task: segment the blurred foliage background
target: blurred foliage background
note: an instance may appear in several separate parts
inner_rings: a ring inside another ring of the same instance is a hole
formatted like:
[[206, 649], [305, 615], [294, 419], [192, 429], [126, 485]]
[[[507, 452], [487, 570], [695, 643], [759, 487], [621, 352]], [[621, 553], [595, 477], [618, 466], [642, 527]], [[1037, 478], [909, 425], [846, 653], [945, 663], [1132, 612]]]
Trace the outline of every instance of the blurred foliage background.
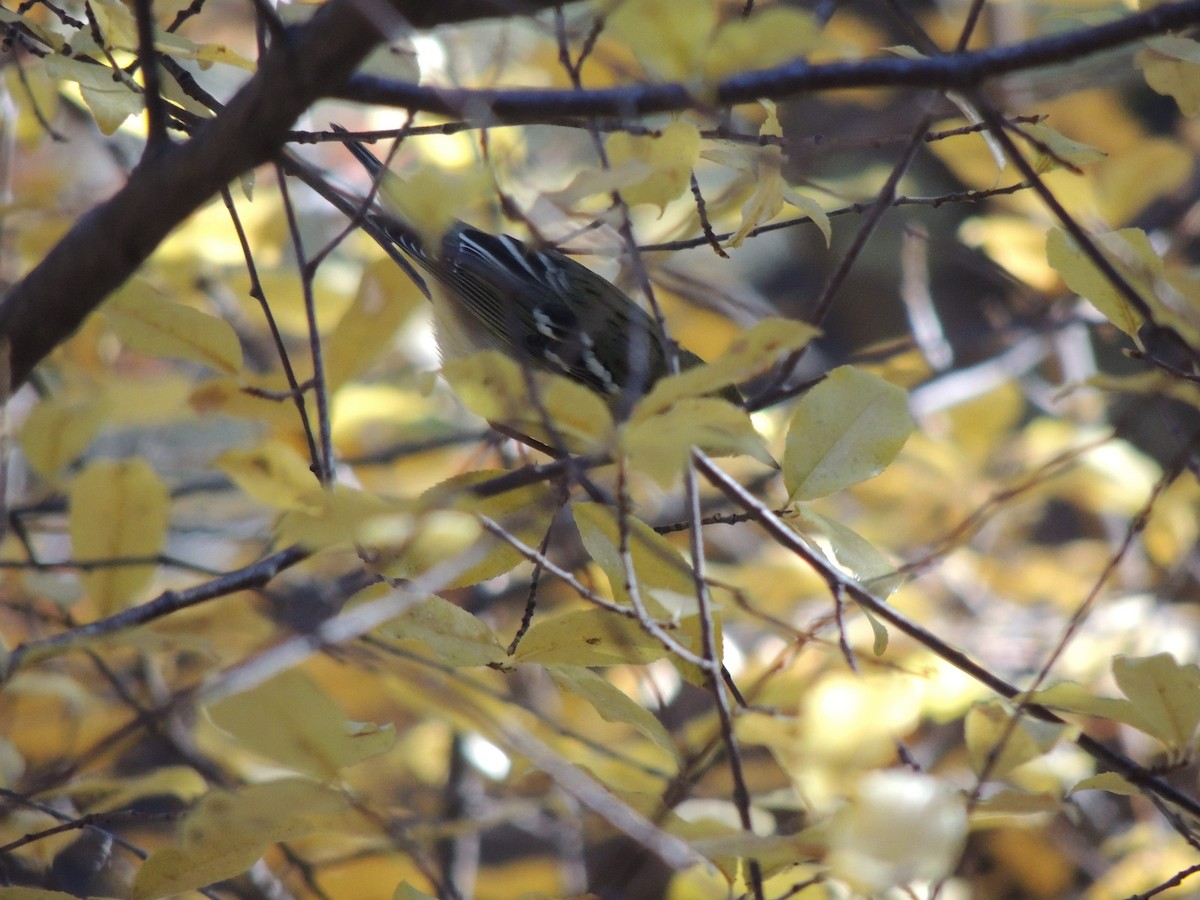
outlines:
[[[79, 896], [403, 897], [432, 896], [1111, 898], [1195, 894], [1197, 655], [1197, 365], [1200, 355], [1194, 45], [1183, 30], [1021, 66], [974, 89], [840, 86], [726, 106], [715, 84], [800, 59], [830, 65], [1012, 48], [1137, 16], [1114, 2], [715, 3], [626, 0], [415, 31], [374, 54], [365, 69], [383, 83], [507, 91], [537, 112], [535, 91], [685, 84], [693, 101], [680, 113], [588, 119], [545, 114], [518, 125], [324, 100], [301, 119], [279, 164], [258, 168], [187, 220], [7, 401], [0, 630], [10, 655], [0, 705], [0, 877], [6, 885]], [[514, 400], [476, 374], [440, 380], [427, 303], [416, 285], [329, 200], [372, 190], [328, 125], [333, 121], [377, 140], [419, 229], [454, 217], [560, 247], [644, 301], [643, 270], [673, 338], [727, 372], [745, 334], [779, 336], [740, 369], [763, 451], [716, 463], [789, 530], [784, 542], [709, 478], [689, 497], [685, 445], [705, 442], [697, 422], [649, 418], [637, 456], [623, 426], [588, 426], [575, 400], [545, 400], [552, 419], [580, 428], [594, 450], [629, 449], [628, 464], [529, 477], [546, 457], [490, 432], [477, 404]], [[13, 286], [100, 200], [121, 190], [147, 144], [134, 3], [92, 1], [3, 8], [0, 278]], [[278, 18], [302, 27], [312, 9], [210, 1], [152, 4], [172, 136], [181, 142], [243, 84]], [[1063, 229], [1078, 225], [1145, 302], [1140, 309]], [[816, 447], [836, 489], [802, 493], [796, 460]], [[874, 595], [923, 631], [865, 614], [849, 584]], [[871, 392], [857, 424], [814, 417], [815, 398], [847, 415]], [[1001, 116], [1030, 170], [984, 125]], [[334, 463], [319, 485], [321, 429], [327, 430]], [[818, 325], [811, 344], [776, 319]], [[519, 489], [479, 495], [507, 471]], [[703, 533], [703, 592], [690, 530]], [[630, 619], [632, 585], [651, 611]]]

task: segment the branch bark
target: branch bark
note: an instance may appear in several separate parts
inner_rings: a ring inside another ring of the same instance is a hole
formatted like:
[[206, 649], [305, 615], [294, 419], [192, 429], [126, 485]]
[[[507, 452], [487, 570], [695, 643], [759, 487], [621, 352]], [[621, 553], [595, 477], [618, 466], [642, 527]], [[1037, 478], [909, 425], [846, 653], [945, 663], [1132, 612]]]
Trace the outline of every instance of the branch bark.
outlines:
[[[554, 5], [553, 0], [455, 0], [434, 4], [418, 0], [330, 0], [308, 23], [283, 30], [262, 60], [258, 71], [216, 117], [200, 127], [188, 141], [149, 155], [132, 173], [124, 189], [86, 214], [45, 258], [0, 302], [0, 352], [8, 350], [11, 390], [21, 385], [38, 362], [72, 334], [105, 297], [132, 275], [171, 230], [236, 177], [276, 156], [296, 119], [317, 100], [329, 96], [457, 115], [485, 110], [493, 121], [547, 121], [568, 116], [628, 116], [711, 104], [713, 97], [695, 98], [684, 85], [653, 85], [601, 91], [436, 91], [353, 75], [360, 62], [384, 37], [385, 24], [404, 20], [420, 28], [490, 16], [526, 14]], [[868, 86], [954, 88], [974, 87], [1007, 73], [1071, 60], [1155, 34], [1200, 23], [1200, 0], [1187, 0], [1101, 25], [1004, 48], [918, 59], [880, 59], [812, 66], [802, 62], [731, 78], [717, 87], [715, 98], [722, 105], [820, 90]]]
[[330, 0], [307, 23], [283, 30], [263, 58], [256, 73], [215, 118], [202, 125], [187, 142], [150, 154], [135, 168], [124, 188], [88, 212], [29, 274], [14, 286], [0, 305], [0, 350], [8, 349], [11, 391], [23, 384], [37, 363], [79, 328], [86, 316], [137, 270], [168, 233], [235, 178], [276, 156], [295, 120], [317, 100], [337, 92], [374, 47], [384, 39], [384, 27], [405, 20], [418, 27], [504, 14], [529, 13], [553, 4], [548, 0], [462, 0], [433, 4], [418, 0]]

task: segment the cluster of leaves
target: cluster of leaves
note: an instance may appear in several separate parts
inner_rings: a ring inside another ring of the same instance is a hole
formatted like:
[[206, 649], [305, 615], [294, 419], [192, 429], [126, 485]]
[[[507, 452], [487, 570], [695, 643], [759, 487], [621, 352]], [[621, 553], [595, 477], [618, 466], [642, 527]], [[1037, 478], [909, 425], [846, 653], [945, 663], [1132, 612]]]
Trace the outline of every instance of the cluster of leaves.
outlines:
[[[1199, 802], [1187, 780], [1200, 724], [1195, 598], [1200, 308], [1191, 135], [1197, 55], [1191, 40], [1113, 6], [1093, 16], [1144, 28], [1145, 44], [1079, 20], [1064, 65], [1119, 47], [1103, 86], [1069, 68], [1055, 81], [1034, 72], [1068, 9], [977, 3], [961, 22], [935, 11], [882, 13], [688, 0], [621, 0], [448, 30], [371, 60], [373, 98], [406, 88], [408, 114], [377, 112], [399, 179], [365, 186], [329, 132], [308, 130], [278, 156], [275, 189], [251, 180], [193, 216], [12, 396], [0, 624], [7, 652], [0, 705], [1, 877], [34, 898], [70, 893], [155, 898], [191, 890], [303, 896], [768, 896], [1119, 896], [1168, 892], [1195, 872]], [[182, 141], [224, 110], [214, 98], [244, 75], [257, 48], [226, 42], [221, 23], [250, 13], [214, 0], [182, 8], [92, 0], [0, 11], [9, 47], [4, 77], [20, 164], [8, 170], [4, 274], [14, 281], [48, 255], [83, 210], [120, 185], [143, 111]], [[428, 236], [460, 218], [568, 247], [651, 307], [672, 337], [710, 361], [661, 379], [621, 417], [589, 390], [491, 351], [436, 364], [420, 285], [345, 220], [364, 211], [345, 185], [380, 194]], [[885, 59], [904, 78], [952, 47], [965, 68], [1019, 8], [1027, 17], [1008, 72], [1029, 73], [1036, 102], [944, 75], [920, 98], [870, 83], [854, 61]], [[681, 89], [678, 113], [566, 119], [532, 82], [581, 98], [592, 88]], [[419, 111], [464, 85], [494, 90], [465, 95], [458, 120]], [[480, 110], [524, 103], [521, 127], [495, 127]], [[722, 100], [761, 69], [760, 101]], [[829, 73], [828, 92], [788, 87], [815, 69]], [[550, 455], [486, 436], [489, 421]], [[260, 7], [258, 26], [281, 43], [286, 27]], [[753, 414], [728, 399], [741, 384]]]

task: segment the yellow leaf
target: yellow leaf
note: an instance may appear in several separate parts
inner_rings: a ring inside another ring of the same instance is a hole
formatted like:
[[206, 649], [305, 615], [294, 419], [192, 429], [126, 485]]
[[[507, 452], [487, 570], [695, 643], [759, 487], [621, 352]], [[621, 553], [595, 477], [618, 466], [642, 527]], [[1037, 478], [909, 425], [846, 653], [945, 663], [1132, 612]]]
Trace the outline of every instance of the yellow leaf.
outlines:
[[483, 531], [477, 518], [484, 515], [526, 545], [538, 547], [558, 507], [552, 493], [545, 484], [534, 484], [488, 497], [477, 497], [470, 488], [503, 472], [481, 470], [454, 477], [432, 488], [421, 496], [418, 508], [423, 515], [414, 530], [416, 537], [394, 553], [382, 552], [379, 569], [392, 577], [413, 577], [433, 566], [470, 549], [481, 558], [450, 581], [446, 587], [463, 587], [488, 580], [511, 570], [526, 558], [502, 538]]
[[699, 155], [700, 139], [699, 130], [692, 124], [678, 120], [667, 125], [659, 136], [634, 136], [624, 132], [615, 132], [605, 144], [612, 165], [619, 167], [630, 161], [638, 161], [648, 164], [649, 170], [641, 181], [621, 188], [622, 198], [630, 204], [647, 203], [658, 205], [661, 214], [667, 204], [689, 189], [692, 171]]
[[704, 396], [714, 394], [731, 385], [743, 382], [771, 368], [781, 355], [802, 348], [820, 334], [820, 330], [806, 323], [792, 320], [771, 318], [760, 321], [734, 341], [720, 358], [710, 363], [697, 363], [678, 374], [661, 378], [635, 408], [630, 421], [635, 422], [655, 416], [683, 398]]
[[[875, 895], [914, 881], [933, 882], [949, 876], [961, 856], [967, 833], [967, 814], [964, 799], [953, 786], [928, 775], [900, 770], [871, 772], [859, 779], [847, 804], [838, 811], [829, 827], [829, 866], [834, 875], [862, 893]], [[883, 823], [905, 823], [903, 827], [887, 827]]]
[[1157, 93], [1173, 97], [1184, 115], [1193, 116], [1200, 112], [1200, 44], [1188, 38], [1170, 35], [1147, 38], [1143, 47], [1135, 56], [1135, 65], [1141, 69], [1148, 85]]
[[494, 632], [479, 618], [438, 596], [432, 596], [423, 602], [411, 607], [385, 627], [384, 631], [398, 640], [413, 643], [417, 650], [431, 655], [441, 665], [464, 667], [486, 665], [503, 661], [507, 653]]
[[108, 403], [91, 396], [81, 397], [52, 396], [44, 399], [34, 406], [22, 427], [19, 438], [23, 450], [32, 468], [45, 479], [50, 480], [84, 451], [107, 420], [111, 409]]
[[547, 666], [547, 673], [571, 699], [580, 698], [590, 703], [605, 721], [630, 725], [674, 757], [679, 759], [679, 751], [666, 729], [655, 716], [603, 677], [582, 666]]
[[1154, 201], [1182, 187], [1190, 177], [1194, 162], [1192, 153], [1178, 142], [1164, 138], [1145, 138], [1125, 153], [1117, 154], [1094, 173], [1098, 203], [1103, 211], [1105, 221], [1117, 224], [1128, 222]]
[[849, 366], [843, 366], [836, 369], [801, 398], [789, 428], [783, 462], [783, 472], [791, 501], [824, 496], [879, 474], [898, 454], [914, 427], [904, 390], [875, 376]]
[[966, 744], [972, 768], [977, 775], [984, 776], [985, 765], [987, 778], [994, 780], [1001, 779], [1018, 767], [1048, 753], [1065, 733], [1067, 725], [1042, 722], [1023, 717], [1013, 724], [1011, 708], [1001, 702], [992, 701], [975, 705], [968, 713], [964, 722]]
[[[779, 213], [783, 203], [783, 196], [786, 186], [782, 174], [783, 156], [781, 147], [773, 144], [754, 149], [752, 158], [753, 191], [743, 205], [741, 212], [742, 222], [728, 242], [729, 246], [739, 247], [751, 231]], [[767, 114], [759, 134], [766, 136], [778, 136], [782, 133], [774, 103], [764, 102]]]
[[78, 84], [81, 96], [91, 111], [103, 135], [110, 136], [131, 116], [139, 115], [144, 107], [142, 97], [123, 81], [113, 79], [113, 70], [105, 65], [88, 64], [61, 55], [42, 59], [45, 70], [51, 77]]
[[[642, 595], [653, 616], [667, 609], [675, 618], [695, 613], [695, 583], [693, 570], [674, 546], [642, 521], [631, 517], [627, 521], [627, 547]], [[610, 509], [597, 503], [575, 503], [572, 507], [575, 522], [588, 555], [600, 566], [609, 580], [614, 595], [621, 604], [630, 604], [624, 567], [620, 551], [620, 529], [616, 514]]]
[[[606, 33], [628, 45], [641, 64], [649, 72], [666, 81], [689, 80], [699, 73], [717, 22], [716, 10], [712, 0], [673, 0], [669, 4], [656, 0], [619, 0], [619, 4], [606, 19]], [[598, 4], [604, 13], [612, 6], [611, 2]]]
[[[465, 407], [489, 421], [501, 424], [552, 446], [561, 441], [568, 450], [577, 453], [601, 452], [610, 444], [613, 431], [612, 415], [601, 397], [589, 389], [567, 378], [541, 372], [525, 373], [517, 362], [497, 351], [486, 351], [446, 362], [442, 372]], [[530, 392], [530, 375], [533, 381], [534, 393]]]
[[330, 390], [335, 390], [361, 373], [384, 351], [391, 346], [397, 330], [423, 298], [406, 274], [389, 257], [373, 262], [364, 272], [354, 300], [323, 343], [326, 381]]
[[[1047, 233], [1046, 253], [1049, 263], [1062, 277], [1070, 289], [1090, 302], [1114, 325], [1129, 336], [1136, 337], [1144, 318], [1126, 299], [1062, 229], [1056, 228]], [[1153, 284], [1162, 274], [1163, 264], [1143, 231], [1131, 228], [1093, 237], [1095, 244], [1136, 292], [1148, 301], [1153, 294]]]
[[1200, 723], [1200, 669], [1195, 665], [1181, 665], [1167, 652], [1148, 657], [1137, 658], [1118, 655], [1113, 661], [1113, 673], [1118, 686], [1129, 699], [1142, 723], [1139, 727], [1173, 749], [1181, 750], [1190, 744]]
[[310, 462], [303, 458], [286, 442], [271, 440], [251, 449], [226, 451], [216, 458], [213, 464], [227, 475], [236, 485], [253, 498], [276, 509], [304, 509], [308, 507], [312, 493], [319, 488], [319, 483], [312, 471]]
[[[170, 500], [167, 490], [148, 463], [138, 457], [125, 460], [93, 462], [74, 480], [69, 492], [69, 529], [73, 557], [80, 561], [96, 561], [157, 556], [165, 546], [169, 521]], [[123, 565], [103, 567], [81, 573], [80, 577], [101, 616], [110, 615], [131, 604], [150, 583], [156, 571], [156, 565]]]
[[384, 500], [372, 494], [343, 485], [338, 485], [331, 489], [317, 488], [299, 498], [296, 507], [288, 510], [282, 517], [277, 528], [277, 539], [284, 544], [298, 543], [312, 550], [353, 543], [372, 543], [386, 540], [399, 542], [408, 536], [412, 527], [412, 516], [397, 502]]
[[322, 780], [332, 779], [342, 770], [390, 749], [395, 740], [394, 727], [350, 722], [335, 702], [304, 674], [295, 670], [289, 670], [250, 690], [222, 699], [206, 708], [209, 718], [246, 748], [292, 770]]
[[486, 197], [494, 192], [495, 184], [490, 172], [481, 168], [447, 170], [434, 165], [427, 165], [403, 177], [390, 170], [384, 170], [377, 196], [382, 206], [419, 230], [423, 241], [428, 247], [439, 247], [443, 237], [465, 213], [477, 206], [481, 198]]
[[1036, 148], [1036, 155], [1032, 161], [1037, 172], [1042, 173], [1061, 167], [1064, 162], [1077, 166], [1083, 166], [1103, 160], [1108, 155], [1094, 147], [1068, 138], [1044, 122], [1021, 125], [1018, 132], [1027, 135], [1036, 142], [1029, 145]]
[[774, 464], [747, 412], [723, 400], [705, 397], [691, 397], [679, 400], [663, 413], [628, 424], [621, 434], [621, 447], [632, 466], [644, 472], [666, 489], [687, 465], [692, 447], [697, 447], [713, 455], [750, 455], [770, 465]]
[[135, 278], [109, 299], [101, 309], [122, 342], [139, 351], [147, 354], [198, 362], [222, 373], [231, 374], [240, 371], [242, 364], [241, 346], [231, 326], [223, 320], [178, 303], [171, 302], [152, 289], [146, 282]]
[[1103, 790], [1107, 792], [1127, 796], [1136, 796], [1142, 793], [1143, 789], [1137, 787], [1115, 772], [1106, 772], [1083, 779], [1072, 787], [1069, 793], [1073, 794], [1083, 790]]
[[234, 792], [215, 790], [206, 795], [188, 815], [181, 826], [181, 846], [161, 848], [148, 858], [135, 877], [131, 893], [132, 900], [154, 900], [230, 878], [248, 870], [273, 843], [301, 838], [310, 832], [322, 821], [338, 815], [347, 803], [341, 794], [310, 781], [298, 779], [283, 779], [262, 784], [246, 786]]
[[648, 663], [665, 656], [668, 652], [659, 641], [652, 637], [633, 619], [603, 609], [585, 609], [548, 618], [538, 618], [522, 640], [511, 660], [515, 663], [534, 663], [548, 665], [604, 666]]
[[[246, 392], [238, 379], [230, 376], [221, 376], [199, 382], [188, 398], [188, 403], [196, 411], [202, 413], [219, 412], [226, 415], [247, 419], [285, 433], [299, 430], [298, 413], [290, 398], [283, 402]], [[286, 384], [281, 376], [254, 379], [253, 387], [271, 391], [281, 391], [286, 389]]]
[[201, 69], [208, 69], [215, 63], [227, 64], [248, 71], [253, 71], [256, 67], [254, 63], [227, 45], [218, 43], [204, 43], [198, 44], [176, 33], [157, 29], [154, 38], [156, 49], [168, 53], [173, 57], [191, 59], [199, 63]]
[[819, 46], [820, 38], [819, 24], [810, 12], [791, 7], [773, 6], [756, 13], [748, 18], [736, 18], [723, 25], [713, 39], [705, 57], [705, 70], [710, 80], [720, 80], [738, 72], [767, 69], [806, 55]]

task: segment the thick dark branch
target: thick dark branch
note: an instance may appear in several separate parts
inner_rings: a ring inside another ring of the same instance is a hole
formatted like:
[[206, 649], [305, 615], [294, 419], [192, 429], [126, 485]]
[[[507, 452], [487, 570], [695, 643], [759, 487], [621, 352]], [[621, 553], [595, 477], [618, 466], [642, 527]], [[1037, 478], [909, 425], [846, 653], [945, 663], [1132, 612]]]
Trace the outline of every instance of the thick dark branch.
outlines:
[[185, 144], [163, 147], [134, 169], [124, 189], [83, 216], [61, 241], [0, 303], [0, 345], [7, 344], [11, 362], [11, 389], [23, 384], [33, 367], [80, 326], [86, 316], [141, 265], [171, 230], [241, 174], [275, 157], [294, 122], [315, 101], [339, 90], [364, 58], [384, 37], [384, 29], [405, 19], [420, 27], [487, 16], [532, 12], [552, 4], [547, 0], [461, 0], [433, 5], [420, 0], [330, 0], [306, 24], [284, 30], [261, 61], [258, 71], [215, 118], [203, 124]]
[[837, 89], [898, 87], [959, 90], [975, 88], [996, 77], [1041, 67], [1067, 63], [1147, 37], [1200, 24], [1200, 0], [1187, 0], [1102, 24], [1004, 47], [917, 59], [893, 57], [812, 65], [799, 60], [776, 68], [735, 76], [721, 83], [712, 94], [697, 96], [681, 83], [579, 91], [543, 90], [452, 90], [428, 88], [364, 75], [354, 76], [337, 95], [343, 99], [478, 120], [484, 112], [494, 122], [517, 123], [575, 117], [629, 117], [701, 107], [721, 106]]
[[991, 78], [1028, 68], [1070, 61], [1144, 37], [1200, 23], [1200, 0], [1163, 6], [1107, 24], [998, 49], [917, 60], [893, 58], [812, 66], [799, 62], [768, 71], [736, 76], [718, 86], [713, 96], [696, 98], [682, 85], [645, 86], [604, 91], [437, 91], [352, 75], [359, 63], [382, 39], [387, 26], [404, 18], [419, 28], [493, 15], [525, 14], [554, 5], [552, 0], [461, 0], [436, 4], [417, 0], [330, 0], [307, 24], [284, 31], [264, 57], [257, 73], [216, 117], [200, 127], [188, 142], [148, 156], [117, 195], [87, 213], [39, 265], [15, 286], [0, 306], [0, 350], [6, 343], [11, 362], [11, 389], [23, 383], [34, 366], [75, 330], [111, 291], [122, 285], [172, 229], [239, 175], [276, 156], [296, 118], [318, 99], [331, 96], [477, 118], [483, 113], [493, 121], [546, 121], [565, 116], [626, 116], [697, 106], [721, 105], [812, 91], [866, 86], [952, 89], [974, 87]]

